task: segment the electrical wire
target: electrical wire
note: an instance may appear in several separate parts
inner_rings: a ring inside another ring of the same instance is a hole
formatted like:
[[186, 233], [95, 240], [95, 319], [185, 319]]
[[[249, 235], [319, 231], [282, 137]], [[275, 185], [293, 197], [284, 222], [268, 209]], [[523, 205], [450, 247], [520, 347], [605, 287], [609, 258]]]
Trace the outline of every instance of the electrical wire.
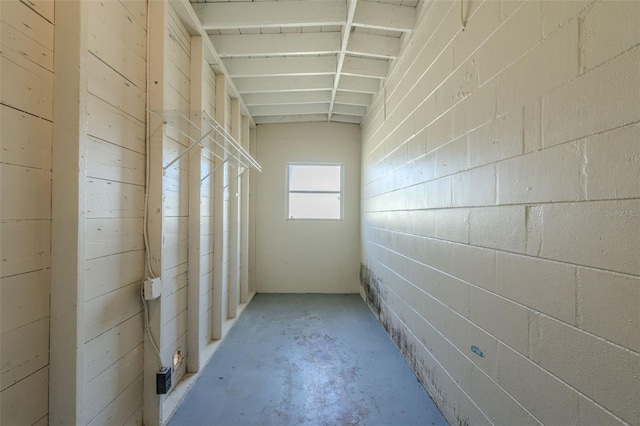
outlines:
[[460, 0], [460, 16], [462, 27], [462, 31], [465, 31], [467, 22], [465, 21], [464, 16], [464, 0]]
[[[150, 105], [150, 82], [149, 84], [150, 75], [149, 56], [150, 58], [149, 36], [151, 0], [147, 0], [147, 5], [146, 28], [147, 32], [146, 55], [146, 115], [145, 138], [145, 162], [146, 160], [143, 222], [143, 235], [145, 251], [145, 260], [148, 277], [153, 278], [157, 277], [153, 270], [151, 262], [151, 253], [148, 235], [148, 204], [150, 181], [150, 146], [151, 140], [149, 127], [150, 119], [149, 107]], [[160, 367], [163, 365], [161, 354], [150, 327], [149, 310], [147, 302], [144, 296], [144, 279], [141, 285], [140, 294], [144, 309], [144, 313], [145, 331], [148, 336], [157, 358]]]
[[159, 365], [161, 366], [163, 365], [160, 351], [151, 331], [149, 323], [149, 311], [147, 302], [144, 296], [144, 286], [142, 286], [140, 294], [142, 302], [144, 307], [144, 311], [145, 329], [148, 335], [150, 341], [155, 351]]

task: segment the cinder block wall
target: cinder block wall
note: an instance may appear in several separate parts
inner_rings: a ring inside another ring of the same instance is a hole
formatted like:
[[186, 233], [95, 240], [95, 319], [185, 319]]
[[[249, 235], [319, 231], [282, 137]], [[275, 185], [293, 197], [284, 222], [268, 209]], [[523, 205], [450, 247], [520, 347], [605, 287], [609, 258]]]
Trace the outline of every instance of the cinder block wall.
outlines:
[[640, 143], [640, 2], [614, 1], [464, 1], [462, 15], [467, 27], [463, 32], [459, 0], [426, 3], [412, 38], [405, 40], [404, 50], [362, 126], [362, 292], [451, 424], [640, 424]]

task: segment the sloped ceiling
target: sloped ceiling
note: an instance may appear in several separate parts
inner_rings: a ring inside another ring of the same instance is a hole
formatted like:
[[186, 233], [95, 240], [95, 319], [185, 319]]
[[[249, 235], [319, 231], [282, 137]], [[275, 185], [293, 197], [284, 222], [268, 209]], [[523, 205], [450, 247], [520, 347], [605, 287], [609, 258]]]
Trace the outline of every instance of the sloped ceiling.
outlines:
[[414, 28], [419, 0], [358, 1], [354, 0], [286, 0], [282, 1], [204, 0], [192, 0], [192, 5], [256, 123], [271, 123], [305, 121], [328, 121], [360, 123], [374, 95], [387, 75], [390, 61], [399, 54], [403, 34], [409, 33]]

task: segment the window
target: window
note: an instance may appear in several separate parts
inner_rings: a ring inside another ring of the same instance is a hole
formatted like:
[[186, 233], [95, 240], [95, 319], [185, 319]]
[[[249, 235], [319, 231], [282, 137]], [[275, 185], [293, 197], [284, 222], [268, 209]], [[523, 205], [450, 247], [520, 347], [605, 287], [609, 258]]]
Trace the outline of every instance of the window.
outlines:
[[343, 168], [342, 164], [289, 163], [287, 177], [287, 219], [292, 220], [342, 220], [342, 190]]

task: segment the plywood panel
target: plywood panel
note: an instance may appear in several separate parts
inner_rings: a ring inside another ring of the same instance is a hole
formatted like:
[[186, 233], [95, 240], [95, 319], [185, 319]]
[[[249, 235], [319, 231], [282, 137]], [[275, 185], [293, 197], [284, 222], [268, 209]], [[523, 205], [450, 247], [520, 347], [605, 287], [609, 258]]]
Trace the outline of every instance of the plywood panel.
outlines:
[[103, 397], [109, 395], [115, 397], [128, 388], [131, 383], [141, 376], [143, 368], [143, 346], [141, 343], [133, 350], [125, 355], [116, 363], [106, 370], [94, 380], [87, 384], [83, 397], [85, 413], [85, 422], [89, 422], [111, 403], [112, 399]]
[[2, 408], [0, 422], [4, 425], [30, 425], [35, 423], [45, 417], [48, 411], [48, 368], [45, 367], [7, 389], [2, 392]]
[[133, 317], [142, 311], [142, 304], [140, 298], [140, 283], [135, 283], [86, 302], [85, 307], [84, 319], [85, 323], [84, 337], [85, 343], [108, 331], [114, 327]]
[[145, 154], [145, 128], [143, 122], [125, 113], [101, 99], [93, 95], [89, 95], [87, 104], [88, 118], [87, 133], [89, 135], [131, 150], [141, 154]]
[[86, 210], [87, 217], [92, 219], [97, 218], [141, 218], [143, 215], [144, 199], [144, 187], [142, 186], [102, 180], [100, 179], [87, 179]]
[[147, 2], [138, 0], [120, 0], [124, 7], [128, 10], [132, 17], [138, 24], [142, 28], [146, 31], [146, 27], [147, 23], [146, 21], [147, 9]]
[[120, 1], [112, 1], [108, 2], [90, 2], [89, 26], [90, 30], [89, 50], [116, 69], [139, 87], [144, 88], [145, 81], [146, 31], [134, 20], [133, 16], [125, 6]]
[[[168, 24], [169, 34], [175, 35], [175, 40], [181, 48], [188, 54], [190, 54], [191, 43], [190, 42], [190, 35], [175, 12], [171, 6], [169, 9], [169, 15]], [[188, 72], [185, 74], [189, 75]]]
[[28, 167], [49, 170], [51, 165], [52, 123], [48, 121], [14, 109], [4, 105], [0, 105], [0, 116], [2, 120], [0, 128], [0, 141], [2, 153], [2, 163], [20, 165]]
[[[182, 311], [174, 318], [163, 325], [162, 334], [163, 341], [167, 343], [167, 348], [177, 348], [176, 342], [187, 334], [187, 311], [186, 309]], [[186, 343], [182, 348], [183, 356], [186, 352]]]
[[30, 220], [26, 221], [4, 221], [0, 223], [0, 228], [2, 236], [1, 242], [2, 262], [1, 275], [5, 277], [48, 268], [50, 265], [50, 233], [51, 223], [47, 220]]
[[52, 99], [53, 73], [10, 51], [3, 51], [0, 60], [2, 71], [0, 82], [3, 88], [0, 98], [2, 103], [52, 121]]
[[0, 192], [4, 195], [11, 195], [11, 202], [3, 202], [0, 207], [0, 214], [3, 220], [26, 220], [51, 219], [51, 173], [49, 170], [33, 169], [25, 167], [2, 164], [0, 167], [0, 181], [1, 185]]
[[13, 56], [19, 55], [31, 61], [35, 64], [49, 71], [53, 71], [53, 51], [30, 37], [9, 24], [3, 22], [2, 28], [0, 30], [3, 49], [12, 51]]
[[138, 250], [101, 257], [86, 261], [86, 276], [91, 277], [91, 284], [85, 286], [85, 301], [87, 301], [126, 286], [135, 282], [141, 282], [144, 276], [144, 250]]
[[39, 15], [43, 17], [47, 21], [53, 23], [54, 21], [54, 1], [50, 0], [29, 0], [25, 5], [29, 7]]
[[143, 334], [144, 322], [143, 317], [144, 313], [140, 313], [121, 323], [87, 343], [85, 347], [85, 356], [83, 380], [86, 384], [91, 381], [119, 360], [124, 353], [128, 353], [143, 342]]
[[164, 319], [163, 324], [166, 324], [176, 319], [179, 314], [183, 312], [187, 304], [187, 287], [184, 287], [176, 292], [166, 297], [165, 296], [163, 308], [164, 309], [163, 314]]
[[131, 423], [137, 425], [142, 425], [142, 412], [143, 378], [141, 374], [89, 423], [89, 426], [101, 426], [122, 425]]
[[8, 25], [27, 36], [34, 41], [42, 45], [49, 51], [53, 51], [53, 34], [54, 28], [53, 24], [45, 19], [37, 13], [18, 0], [6, 0], [1, 2], [2, 12], [2, 18], [3, 26]]
[[92, 54], [88, 54], [87, 68], [89, 92], [99, 98], [142, 122], [145, 120], [145, 101], [146, 103], [145, 89], [136, 87], [124, 78], [109, 66]]
[[4, 333], [46, 318], [49, 316], [49, 299], [50, 271], [47, 269], [5, 278], [0, 281], [1, 301], [1, 328], [0, 333]]
[[86, 249], [85, 256], [87, 260], [109, 255], [131, 251], [139, 250], [143, 250], [142, 223], [142, 218], [114, 218], [112, 219], [91, 219], [87, 220], [86, 239]]
[[89, 138], [87, 145], [87, 173], [88, 177], [105, 179], [106, 180], [138, 185], [144, 185], [145, 173], [145, 162], [144, 155], [121, 147], [108, 142], [103, 141], [93, 138]]
[[49, 341], [49, 319], [45, 318], [2, 334], [2, 354], [1, 383], [2, 391], [33, 374], [48, 365]]

